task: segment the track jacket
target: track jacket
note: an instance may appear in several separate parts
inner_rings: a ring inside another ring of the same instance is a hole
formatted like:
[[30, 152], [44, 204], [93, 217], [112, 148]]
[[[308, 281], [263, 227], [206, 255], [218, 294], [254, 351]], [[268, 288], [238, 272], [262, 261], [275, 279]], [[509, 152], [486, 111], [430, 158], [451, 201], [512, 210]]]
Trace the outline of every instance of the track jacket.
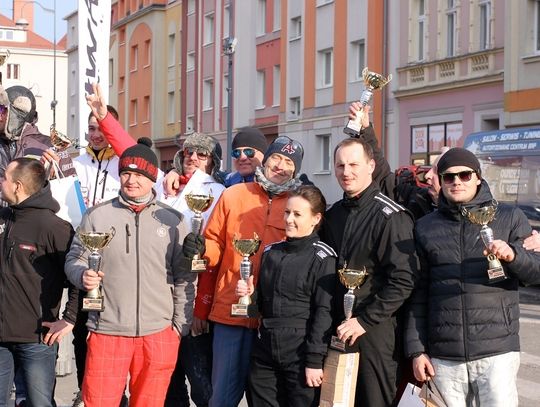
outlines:
[[[58, 319], [61, 299], [64, 287], [67, 280], [63, 270], [66, 253], [69, 249], [73, 233], [71, 225], [54, 214], [59, 210], [59, 205], [52, 197], [48, 182], [45, 187], [19, 204], [0, 209], [0, 342], [41, 343], [41, 325], [42, 321], [53, 322]], [[78, 290], [71, 288], [63, 317], [67, 321], [74, 325], [77, 313]]]
[[[152, 334], [174, 325], [183, 336], [188, 334], [192, 318], [196, 274], [181, 269], [182, 249], [181, 244], [187, 232], [182, 225], [181, 214], [168, 206], [154, 200], [138, 213], [134, 212], [122, 198], [118, 197], [88, 209], [81, 223], [81, 230], [103, 232], [107, 232], [114, 226], [115, 234], [108, 247], [102, 250], [102, 270], [105, 275], [102, 282], [102, 293], [104, 297], [104, 312], [90, 312], [87, 325], [90, 330], [103, 334], [135, 337]], [[88, 267], [87, 257], [89, 253], [82, 245], [80, 239], [76, 236], [67, 257], [65, 269], [69, 279], [73, 284], [82, 289], [82, 274]]]

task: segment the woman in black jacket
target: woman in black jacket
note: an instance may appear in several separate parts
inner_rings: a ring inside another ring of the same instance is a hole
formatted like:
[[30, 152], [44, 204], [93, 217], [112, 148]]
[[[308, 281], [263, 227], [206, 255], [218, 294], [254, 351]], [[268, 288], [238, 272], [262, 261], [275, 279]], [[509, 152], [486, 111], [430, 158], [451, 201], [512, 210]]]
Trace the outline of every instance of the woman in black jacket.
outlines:
[[286, 224], [286, 240], [267, 246], [263, 255], [256, 291], [251, 277], [248, 283], [239, 280], [236, 294], [240, 296], [255, 293], [260, 319], [259, 333], [252, 352], [248, 398], [251, 406], [318, 406], [323, 373], [323, 363], [331, 333], [331, 309], [332, 295], [335, 284], [335, 268], [336, 256], [333, 250], [319, 239], [316, 232], [326, 207], [325, 199], [319, 189], [313, 186], [302, 186], [290, 193], [284, 216]]

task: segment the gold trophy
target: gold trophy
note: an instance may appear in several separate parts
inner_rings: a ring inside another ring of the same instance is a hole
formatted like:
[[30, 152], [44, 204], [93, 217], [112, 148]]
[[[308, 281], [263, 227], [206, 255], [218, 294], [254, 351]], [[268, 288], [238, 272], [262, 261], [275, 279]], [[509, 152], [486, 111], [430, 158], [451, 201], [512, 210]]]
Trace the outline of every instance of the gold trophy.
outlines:
[[[195, 234], [200, 234], [202, 229], [203, 220], [202, 213], [208, 210], [212, 204], [214, 199], [210, 191], [209, 195], [188, 193], [185, 197], [187, 205], [195, 214], [192, 219], [192, 232]], [[207, 263], [205, 259], [201, 259], [197, 253], [192, 260], [191, 272], [201, 272], [206, 271], [206, 265]]]
[[[347, 268], [346, 262], [343, 267], [338, 270], [340, 281], [349, 291], [344, 296], [343, 302], [344, 306], [345, 321], [349, 320], [352, 316], [355, 301], [354, 290], [364, 284], [368, 274], [366, 267], [364, 265], [359, 269], [355, 269]], [[330, 347], [343, 352], [346, 350], [346, 343], [339, 340], [336, 336], [332, 336]]]
[[[476, 208], [470, 210], [465, 208], [462, 209], [462, 213], [472, 224], [482, 225], [480, 232], [480, 236], [487, 250], [494, 240], [494, 234], [492, 229], [488, 225], [495, 217], [497, 210], [497, 201], [493, 200], [492, 205]], [[487, 271], [490, 284], [497, 283], [508, 278], [500, 261], [494, 254], [490, 253], [487, 256], [489, 267]]]
[[[237, 239], [235, 234], [233, 241], [233, 245], [236, 251], [243, 256], [243, 258], [240, 264], [240, 275], [241, 279], [247, 282], [251, 274], [252, 264], [248, 258], [253, 255], [258, 251], [261, 241], [255, 232], [252, 239]], [[238, 317], [248, 317], [248, 307], [251, 303], [251, 299], [249, 295], [240, 297], [238, 304], [232, 304], [231, 311], [231, 316]]]
[[62, 133], [57, 130], [54, 125], [51, 125], [50, 130], [50, 139], [53, 149], [58, 152], [63, 151], [72, 146], [75, 148], [79, 148], [78, 143]]
[[[108, 232], [96, 232], [92, 231], [88, 232], [82, 232], [78, 227], [77, 234], [84, 247], [91, 252], [88, 257], [88, 267], [96, 272], [101, 270], [101, 263], [102, 257], [99, 251], [105, 248], [110, 242], [115, 234], [115, 230], [113, 226]], [[100, 312], [104, 310], [103, 297], [101, 294], [100, 286], [88, 291], [83, 300], [82, 311], [95, 311]]]
[[[366, 106], [371, 100], [374, 90], [379, 90], [392, 80], [392, 76], [390, 73], [387, 78], [384, 77], [380, 74], [369, 71], [367, 67], [365, 67], [362, 72], [362, 78], [365, 85], [365, 89], [362, 93], [360, 100], [362, 107]], [[352, 137], [358, 137], [362, 128], [362, 121], [364, 113], [362, 109], [356, 112], [356, 118], [353, 120], [349, 120], [344, 130], [344, 133]]]

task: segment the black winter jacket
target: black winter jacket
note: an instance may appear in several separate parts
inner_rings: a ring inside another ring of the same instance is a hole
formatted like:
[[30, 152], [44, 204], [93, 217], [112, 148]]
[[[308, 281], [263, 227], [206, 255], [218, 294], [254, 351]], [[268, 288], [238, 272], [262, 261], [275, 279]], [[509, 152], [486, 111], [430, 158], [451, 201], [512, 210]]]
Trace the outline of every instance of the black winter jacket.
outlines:
[[263, 343], [270, 343], [268, 351], [273, 355], [277, 363], [300, 361], [310, 368], [322, 368], [331, 336], [332, 318], [331, 309], [335, 278], [336, 254], [329, 246], [319, 240], [319, 236], [315, 233], [306, 237], [288, 240], [268, 246], [263, 254], [256, 293], [257, 303], [262, 319], [261, 334], [269, 336], [268, 340], [262, 339]]
[[[513, 351], [519, 351], [519, 302], [518, 287], [519, 281], [526, 283], [540, 283], [540, 254], [523, 250], [523, 239], [531, 234], [531, 229], [525, 216], [519, 208], [499, 204], [495, 219], [488, 225], [493, 229], [495, 239], [505, 240], [513, 249], [516, 255], [511, 263], [501, 262], [510, 279], [494, 284], [488, 284], [488, 261], [483, 254], [484, 246], [479, 234], [481, 226], [473, 224], [461, 215], [461, 206], [449, 203], [441, 193], [438, 210], [418, 220], [415, 232], [418, 254], [421, 260], [421, 277], [411, 299], [407, 320], [405, 351], [408, 356], [425, 351], [429, 356], [459, 361], [468, 361]], [[470, 208], [487, 206], [493, 199], [486, 181], [482, 181], [477, 194], [465, 207]]]
[[[327, 211], [321, 233], [322, 239], [338, 252], [338, 269], [346, 263], [348, 268], [357, 268], [365, 265], [369, 274], [364, 284], [355, 290], [355, 304], [352, 315], [357, 318], [362, 327], [368, 332], [370, 328], [393, 317], [412, 291], [418, 268], [418, 264], [413, 237], [413, 217], [402, 207], [381, 193], [374, 181], [360, 196], [353, 198], [345, 198], [337, 202]], [[339, 282], [336, 289], [336, 310], [335, 323], [341, 323], [344, 317], [343, 298], [347, 289]]]
[[[41, 321], [55, 322], [58, 318], [61, 298], [67, 280], [64, 271], [65, 258], [73, 236], [73, 230], [70, 224], [55, 215], [60, 206], [52, 197], [48, 182], [45, 187], [19, 204], [0, 209], [0, 342], [37, 343], [41, 341]], [[77, 309], [78, 290], [70, 289], [70, 298], [64, 313], [64, 319], [74, 324], [76, 319]]]

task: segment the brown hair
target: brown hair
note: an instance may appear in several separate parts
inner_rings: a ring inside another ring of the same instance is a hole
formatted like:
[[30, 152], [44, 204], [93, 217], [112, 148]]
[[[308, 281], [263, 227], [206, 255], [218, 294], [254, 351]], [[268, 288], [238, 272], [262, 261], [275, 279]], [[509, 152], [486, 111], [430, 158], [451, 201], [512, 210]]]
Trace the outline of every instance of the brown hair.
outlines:
[[32, 195], [41, 190], [45, 184], [47, 178], [44, 166], [36, 159], [25, 157], [21, 157], [13, 160], [16, 164], [15, 168], [13, 169], [12, 176], [14, 182], [18, 181], [22, 183], [25, 190], [28, 195]]
[[[320, 189], [313, 185], [303, 185], [295, 189], [294, 189], [288, 193], [288, 198], [296, 197], [300, 197], [306, 200], [310, 204], [311, 212], [315, 215], [320, 213], [323, 217], [326, 209], [326, 202], [325, 198]], [[314, 230], [318, 230], [320, 223], [316, 225]], [[322, 222], [322, 216], [321, 219]]]
[[[119, 120], [119, 115], [117, 111], [113, 106], [109, 105], [107, 105], [107, 111], [117, 120]], [[88, 122], [94, 116], [92, 112], [91, 111], [88, 117]]]
[[363, 139], [357, 138], [348, 138], [343, 140], [335, 147], [334, 152], [334, 162], [336, 156], [337, 150], [342, 147], [344, 147], [355, 144], [360, 144], [363, 148], [364, 154], [368, 161], [369, 160], [374, 159], [374, 152], [372, 146], [368, 142]]

